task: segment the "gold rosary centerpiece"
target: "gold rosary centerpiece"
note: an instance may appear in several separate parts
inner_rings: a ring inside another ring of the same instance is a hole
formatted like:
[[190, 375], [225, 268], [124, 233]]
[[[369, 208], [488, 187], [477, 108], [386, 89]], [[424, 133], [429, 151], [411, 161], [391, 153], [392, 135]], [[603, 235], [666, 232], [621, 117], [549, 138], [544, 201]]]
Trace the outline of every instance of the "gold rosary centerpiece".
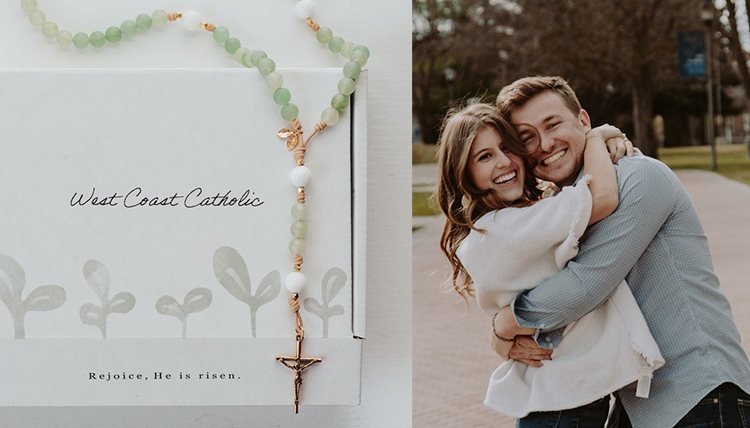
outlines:
[[302, 357], [302, 345], [304, 338], [304, 330], [299, 312], [298, 294], [294, 292], [289, 301], [290, 307], [294, 313], [297, 325], [295, 329], [296, 333], [296, 354], [293, 356], [276, 356], [276, 360], [280, 362], [286, 367], [294, 371], [295, 375], [294, 380], [294, 413], [297, 414], [299, 409], [300, 393], [300, 389], [303, 382], [302, 377], [302, 372], [313, 364], [321, 362], [323, 358], [313, 357]]

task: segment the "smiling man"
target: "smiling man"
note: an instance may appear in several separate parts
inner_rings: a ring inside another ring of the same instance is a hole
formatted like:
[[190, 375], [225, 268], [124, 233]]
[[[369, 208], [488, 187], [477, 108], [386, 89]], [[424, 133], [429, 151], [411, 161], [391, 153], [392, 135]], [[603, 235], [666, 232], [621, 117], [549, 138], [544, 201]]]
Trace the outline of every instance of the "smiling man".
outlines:
[[[542, 359], [540, 349], [555, 349], [563, 339], [563, 328], [599, 306], [610, 297], [619, 283], [625, 278], [667, 363], [654, 374], [649, 398], [636, 398], [634, 382], [615, 393], [617, 400], [610, 417], [609, 427], [655, 428], [707, 426], [744, 428], [750, 414], [750, 364], [740, 344], [740, 338], [727, 300], [714, 273], [706, 237], [687, 193], [676, 176], [661, 162], [645, 156], [622, 157], [616, 165], [621, 203], [613, 214], [589, 228], [581, 240], [579, 254], [560, 272], [532, 289], [517, 295], [510, 305], [495, 316], [495, 333], [504, 338], [513, 338], [521, 327], [537, 328], [532, 340], [518, 335], [513, 342], [496, 342], [492, 345], [500, 355], [528, 363]], [[560, 77], [532, 77], [519, 80], [501, 90], [497, 100], [498, 108], [513, 124], [537, 165], [533, 171], [538, 178], [554, 182], [559, 187], [574, 184], [582, 171], [585, 135], [591, 128], [590, 118], [567, 83]]]

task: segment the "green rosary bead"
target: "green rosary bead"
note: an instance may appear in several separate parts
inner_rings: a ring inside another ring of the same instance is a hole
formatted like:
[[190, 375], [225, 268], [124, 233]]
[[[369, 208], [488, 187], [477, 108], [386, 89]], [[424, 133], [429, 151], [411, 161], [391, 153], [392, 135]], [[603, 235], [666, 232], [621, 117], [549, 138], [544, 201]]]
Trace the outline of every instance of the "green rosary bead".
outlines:
[[338, 53], [342, 50], [341, 49], [345, 42], [344, 39], [338, 36], [334, 36], [336, 37], [332, 37], [332, 38], [328, 44], [329, 50], [333, 53]]
[[21, 6], [24, 11], [24, 12], [29, 13], [36, 9], [37, 5], [37, 0], [22, 0], [21, 2]]
[[220, 43], [224, 43], [228, 40], [230, 36], [230, 32], [227, 28], [222, 26], [223, 27], [217, 27], [213, 32], [213, 37], [216, 42]]
[[331, 104], [332, 108], [340, 112], [347, 108], [349, 104], [349, 97], [340, 93], [335, 95], [332, 99]]
[[307, 206], [304, 203], [296, 202], [293, 206], [291, 210], [292, 217], [296, 220], [306, 220], [309, 210]]
[[308, 232], [308, 227], [305, 222], [301, 220], [296, 220], [290, 228], [292, 235], [296, 238], [305, 238]]
[[281, 114], [282, 118], [288, 121], [292, 121], [298, 117], [299, 109], [295, 104], [290, 103], [283, 106], [281, 110]]
[[368, 57], [364, 51], [360, 50], [355, 50], [351, 52], [350, 57], [351, 60], [357, 63], [362, 67], [367, 63]]
[[129, 38], [133, 36], [137, 33], [137, 26], [135, 22], [131, 20], [126, 20], [120, 25], [120, 29], [122, 33], [122, 37]]
[[291, 241], [289, 245], [289, 249], [290, 253], [295, 254], [303, 255], [304, 252], [306, 248], [306, 244], [304, 240], [299, 238], [296, 238]]
[[264, 58], [259, 61], [258, 65], [258, 69], [261, 74], [265, 76], [274, 71], [276, 67], [275, 63], [272, 59], [268, 58]]
[[244, 65], [243, 62], [243, 57], [245, 53], [249, 52], [249, 49], [242, 47], [235, 51], [234, 57], [237, 62]]
[[330, 28], [326, 27], [321, 27], [316, 33], [316, 37], [319, 42], [324, 44], [328, 44], [331, 40], [333, 36], [332, 30]]
[[61, 46], [65, 47], [71, 44], [73, 39], [73, 36], [71, 32], [66, 30], [62, 30], [57, 33], [56, 38], [57, 43]]
[[344, 67], [343, 71], [345, 76], [350, 78], [353, 79], [357, 79], [361, 73], [361, 69], [360, 65], [353, 61], [349, 61]]
[[166, 26], [168, 22], [168, 14], [163, 10], [157, 10], [151, 14], [151, 19], [154, 27], [160, 28]]
[[108, 42], [113, 44], [119, 42], [122, 38], [122, 32], [119, 28], [115, 26], [111, 26], [107, 30], [106, 29], [105, 36]]
[[345, 95], [351, 95], [356, 90], [356, 85], [355, 81], [347, 77], [343, 77], [338, 83], [338, 88], [339, 92]]
[[241, 42], [236, 38], [228, 38], [224, 44], [225, 49], [227, 53], [234, 54], [241, 46]]
[[106, 38], [105, 34], [99, 31], [94, 31], [89, 37], [89, 41], [91, 45], [92, 46], [96, 48], [100, 48], [104, 46], [106, 42]]
[[341, 48], [340, 53], [343, 57], [349, 59], [349, 56], [351, 51], [354, 46], [354, 43], [350, 42], [346, 42]]
[[323, 111], [321, 115], [321, 119], [326, 125], [331, 126], [335, 125], [339, 119], [339, 112], [332, 108], [328, 108]]
[[[352, 48], [352, 52], [359, 50], [365, 52], [365, 53], [369, 59], [370, 56], [370, 52], [368, 48], [366, 46], [362, 45], [356, 45], [356, 46]], [[350, 54], [351, 56], [351, 51]]]
[[46, 21], [46, 15], [41, 11], [35, 9], [35, 10], [31, 11], [30, 14], [29, 19], [30, 23], [36, 27], [41, 27]]
[[282, 86], [284, 81], [282, 75], [276, 72], [271, 72], [266, 76], [265, 80], [266, 84], [269, 88], [274, 90], [278, 89]]
[[252, 63], [252, 55], [257, 51], [253, 50], [250, 50], [244, 54], [241, 61], [244, 66], [248, 68], [252, 68], [254, 67]]
[[261, 59], [266, 58], [267, 58], [267, 54], [263, 51], [259, 50], [257, 50], [252, 53], [251, 58], [251, 62], [252, 66], [257, 67]]
[[146, 14], [140, 14], [136, 19], [136, 25], [139, 31], [143, 32], [151, 28], [152, 24], [152, 17]]
[[89, 38], [87, 34], [82, 32], [78, 32], [73, 38], [73, 44], [76, 48], [81, 49], [85, 49], [89, 44]]
[[48, 39], [50, 39], [56, 36], [59, 31], [59, 29], [56, 23], [50, 21], [46, 21], [42, 26], [41, 30], [43, 35]]
[[287, 105], [291, 99], [291, 93], [287, 88], [281, 87], [274, 91], [273, 95], [273, 99], [276, 104], [283, 106]]

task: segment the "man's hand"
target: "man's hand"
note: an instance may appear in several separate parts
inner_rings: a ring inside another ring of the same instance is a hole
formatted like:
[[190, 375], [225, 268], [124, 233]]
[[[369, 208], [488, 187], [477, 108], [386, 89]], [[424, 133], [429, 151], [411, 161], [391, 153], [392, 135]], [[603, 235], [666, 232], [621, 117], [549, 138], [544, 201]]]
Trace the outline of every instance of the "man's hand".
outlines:
[[535, 333], [537, 329], [520, 327], [519, 326], [509, 306], [505, 306], [495, 315], [494, 326], [496, 334], [503, 338], [510, 339], [514, 338], [517, 335], [530, 335]]
[[541, 367], [544, 360], [551, 360], [552, 350], [540, 348], [530, 336], [517, 336], [513, 342], [507, 342], [499, 340], [495, 335], [491, 333], [491, 342], [493, 350], [504, 360], [512, 359], [533, 367]]

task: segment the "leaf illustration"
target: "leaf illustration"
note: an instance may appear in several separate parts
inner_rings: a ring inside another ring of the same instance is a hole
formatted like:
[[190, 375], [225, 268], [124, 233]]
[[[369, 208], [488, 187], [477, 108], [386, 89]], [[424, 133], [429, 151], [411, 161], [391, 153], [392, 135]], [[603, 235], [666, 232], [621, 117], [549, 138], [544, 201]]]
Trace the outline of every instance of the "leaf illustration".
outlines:
[[20, 302], [26, 279], [24, 270], [16, 260], [9, 256], [0, 253], [0, 269], [4, 275], [0, 275], [0, 301], [10, 307], [14, 300]]
[[339, 305], [330, 306], [330, 302], [340, 293], [347, 281], [346, 273], [340, 268], [335, 267], [328, 270], [323, 276], [321, 291], [323, 303], [319, 303], [315, 298], [307, 298], [303, 300], [304, 307], [309, 312], [319, 316], [323, 322], [323, 337], [328, 338], [328, 325], [330, 316], [343, 315], [345, 311], [343, 306]]
[[107, 267], [103, 264], [95, 260], [89, 260], [84, 265], [83, 270], [84, 278], [96, 294], [101, 298], [103, 302], [108, 298], [110, 285], [110, 274]]
[[242, 257], [235, 249], [225, 246], [218, 249], [214, 252], [213, 264], [215, 275], [220, 284], [235, 298], [248, 304], [252, 296], [250, 291], [251, 287], [250, 279], [245, 261]]
[[328, 313], [330, 314], [329, 316], [341, 315], [345, 315], [345, 310], [343, 306], [341, 305], [335, 305], [330, 307]]
[[170, 296], [166, 295], [159, 298], [156, 303], [156, 309], [160, 314], [173, 316], [178, 318], [182, 324], [182, 338], [185, 339], [187, 332], [187, 319], [189, 314], [202, 311], [209, 307], [212, 301], [212, 292], [206, 288], [196, 288], [187, 293], [183, 305], [179, 304], [176, 299]]
[[212, 292], [206, 288], [197, 288], [190, 291], [186, 296], [184, 300], [183, 306], [185, 314], [200, 312], [208, 308], [212, 302]]
[[347, 280], [346, 273], [340, 268], [335, 267], [328, 270], [325, 274], [322, 281], [322, 296], [324, 304], [328, 304], [338, 295], [345, 285]]
[[131, 293], [127, 292], [120, 292], [114, 296], [109, 305], [109, 313], [119, 313], [123, 314], [128, 312], [134, 308], [135, 302], [135, 297]]
[[274, 270], [268, 273], [261, 282], [254, 297], [254, 306], [259, 307], [274, 300], [280, 294], [281, 286], [281, 280], [280, 273]]
[[163, 315], [168, 315], [176, 317], [181, 317], [185, 315], [183, 312], [182, 308], [173, 296], [164, 295], [158, 299], [155, 306], [157, 311], [158, 312]]
[[66, 292], [62, 287], [55, 285], [45, 285], [37, 288], [30, 293], [24, 303], [27, 311], [50, 311], [60, 307], [66, 302]]
[[99, 327], [101, 326], [104, 320], [102, 313], [101, 308], [91, 303], [87, 303], [82, 305], [79, 312], [81, 320], [84, 324]]
[[319, 316], [319, 317], [323, 318], [325, 311], [325, 307], [319, 302], [316, 299], [308, 297], [303, 300], [303, 304], [305, 309], [309, 312]]
[[110, 290], [110, 273], [107, 267], [101, 262], [94, 260], [89, 260], [84, 265], [83, 270], [83, 274], [86, 281], [102, 302], [102, 306], [99, 307], [89, 303], [81, 306], [80, 311], [81, 319], [84, 324], [93, 325], [100, 329], [103, 338], [107, 338], [107, 317], [112, 313], [118, 313], [122, 314], [130, 312], [135, 305], [136, 301], [134, 295], [128, 292], [122, 292], [118, 293], [110, 300], [108, 297]]

